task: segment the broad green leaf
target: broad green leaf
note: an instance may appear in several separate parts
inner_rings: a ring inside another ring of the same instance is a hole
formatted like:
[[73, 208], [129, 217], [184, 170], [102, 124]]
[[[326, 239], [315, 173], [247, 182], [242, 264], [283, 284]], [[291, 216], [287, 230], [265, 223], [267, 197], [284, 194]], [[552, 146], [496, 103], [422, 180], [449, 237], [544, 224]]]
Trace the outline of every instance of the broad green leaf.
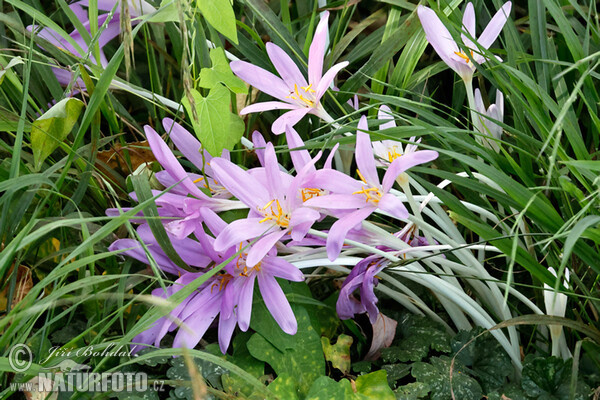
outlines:
[[348, 399], [352, 392], [351, 383], [346, 379], [341, 380], [343, 381], [338, 382], [326, 376], [322, 376], [315, 381], [305, 399], [306, 400], [332, 400], [330, 399], [343, 400]]
[[[492, 336], [488, 334], [477, 336], [483, 329], [477, 328], [470, 331], [459, 331], [457, 335], [452, 339], [451, 345], [454, 352], [458, 352], [456, 358], [466, 366], [471, 368], [474, 377], [476, 377], [484, 390], [487, 393], [500, 388], [504, 384], [513, 370], [512, 364], [510, 358], [496, 339]], [[477, 335], [476, 339], [471, 342], [470, 341]]]
[[219, 32], [231, 40], [236, 44], [238, 43], [236, 27], [236, 20], [231, 1], [229, 0], [198, 0], [197, 4], [202, 14], [209, 24], [215, 28]]
[[216, 84], [205, 98], [197, 90], [192, 90], [192, 94], [194, 105], [192, 105], [187, 97], [182, 98], [182, 103], [191, 118], [192, 124], [196, 135], [206, 150], [213, 156], [220, 156], [224, 148], [232, 150], [234, 145], [239, 141], [244, 129], [244, 124], [240, 117], [230, 112], [230, 92], [221, 84]]
[[351, 363], [350, 352], [350, 348], [353, 342], [353, 337], [343, 334], [338, 337], [336, 344], [332, 345], [327, 337], [321, 337], [321, 341], [326, 360], [330, 362], [334, 368], [337, 368], [345, 374], [349, 372]]
[[528, 396], [550, 400], [555, 399], [565, 400], [570, 399], [581, 400], [589, 398], [590, 393], [590, 388], [582, 382], [577, 382], [576, 392], [574, 397], [570, 397], [571, 374], [572, 368], [572, 359], [567, 360], [563, 360], [556, 357], [535, 357], [531, 356], [526, 358], [523, 367], [522, 386]]
[[388, 385], [387, 376], [387, 372], [384, 370], [380, 370], [368, 374], [359, 376], [356, 380], [356, 391], [353, 398], [356, 399], [364, 399], [395, 400], [395, 395]]
[[[271, 338], [271, 331], [266, 337], [258, 333], [254, 334], [247, 343], [247, 348], [252, 356], [271, 365], [277, 374], [288, 374], [295, 377], [297, 381], [299, 394], [305, 395], [315, 380], [325, 374], [325, 362], [319, 336], [312, 326], [307, 312], [303, 307], [295, 306], [294, 311], [298, 325], [297, 333], [293, 335], [282, 334], [286, 336], [283, 351], [269, 342]], [[254, 320], [257, 313], [253, 311], [252, 328], [256, 325]], [[282, 330], [278, 328], [272, 329], [272, 333]], [[265, 307], [263, 312], [269, 313]], [[258, 308], [259, 304], [252, 308]], [[285, 340], [280, 338], [281, 343]]]
[[385, 371], [381, 370], [368, 374], [359, 376], [353, 384], [347, 379], [343, 379], [337, 382], [330, 378], [325, 376], [321, 377], [314, 382], [305, 400], [328, 400], [332, 399], [339, 400], [395, 400], [395, 394], [388, 385], [387, 380], [387, 375]]
[[[431, 400], [437, 400], [448, 399], [452, 398], [452, 392], [455, 399], [468, 400], [480, 400], [482, 397], [482, 390], [477, 381], [467, 374], [465, 369], [460, 362], [456, 361], [451, 367], [451, 359], [445, 356], [439, 357], [431, 357], [430, 363], [418, 362], [413, 365], [412, 374], [418, 381], [427, 384], [431, 391]], [[450, 380], [451, 372], [452, 367], [452, 381]]]
[[226, 57], [223, 49], [219, 47], [210, 50], [210, 57], [212, 65], [210, 68], [202, 68], [200, 75], [200, 81], [199, 86], [205, 88], [211, 89], [220, 83], [225, 84], [232, 92], [245, 94], [248, 90], [244, 82], [233, 74]]
[[297, 400], [299, 399], [297, 391], [297, 381], [295, 377], [286, 373], [283, 373], [278, 376], [268, 387], [273, 393], [281, 399], [292, 400]]
[[427, 384], [420, 382], [413, 382], [406, 385], [397, 388], [394, 392], [397, 400], [417, 400], [424, 397], [428, 394], [430, 390]]
[[49, 110], [32, 123], [31, 142], [34, 158], [35, 169], [39, 170], [43, 162], [59, 145], [67, 136], [71, 131], [79, 117], [84, 103], [74, 98], [65, 98], [57, 103]]
[[162, 0], [160, 7], [149, 19], [149, 22], [165, 23], [166, 22], [180, 22], [179, 15], [176, 0]]

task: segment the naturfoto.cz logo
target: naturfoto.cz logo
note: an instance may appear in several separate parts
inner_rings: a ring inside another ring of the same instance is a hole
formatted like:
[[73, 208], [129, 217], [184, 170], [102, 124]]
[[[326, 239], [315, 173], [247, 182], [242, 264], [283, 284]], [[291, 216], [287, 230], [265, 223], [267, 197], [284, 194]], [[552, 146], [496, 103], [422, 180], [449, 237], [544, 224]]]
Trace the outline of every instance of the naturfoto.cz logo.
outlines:
[[[80, 364], [70, 359], [66, 359], [54, 366], [41, 368], [44, 369], [27, 382], [14, 382], [10, 384], [10, 389], [14, 391], [37, 392], [47, 393], [56, 392], [144, 392], [148, 390], [163, 391], [164, 381], [156, 380], [149, 381], [146, 372], [122, 372], [102, 373], [90, 372], [91, 367], [85, 364]], [[19, 344], [12, 347], [9, 353], [9, 365], [16, 373], [25, 373], [32, 366], [32, 351], [26, 344]], [[118, 351], [108, 352], [104, 348], [104, 354], [96, 352], [89, 348], [79, 349], [71, 354], [68, 350], [50, 349], [51, 354], [46, 360], [53, 355], [69, 356], [86, 355], [92, 353], [105, 356], [120, 355]]]

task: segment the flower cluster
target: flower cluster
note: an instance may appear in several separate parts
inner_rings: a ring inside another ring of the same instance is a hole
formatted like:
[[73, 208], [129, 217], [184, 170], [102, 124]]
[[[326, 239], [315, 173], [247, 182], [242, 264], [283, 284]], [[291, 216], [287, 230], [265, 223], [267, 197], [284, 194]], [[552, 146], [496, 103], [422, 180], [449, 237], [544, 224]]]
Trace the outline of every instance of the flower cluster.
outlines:
[[[363, 228], [363, 222], [374, 213], [383, 214], [406, 226], [394, 237], [408, 246], [418, 247], [428, 243], [407, 220], [409, 212], [395, 186], [405, 190], [408, 180], [406, 171], [415, 166], [431, 162], [438, 157], [438, 152], [418, 149], [414, 137], [408, 147], [396, 141], [371, 142], [367, 118], [363, 116], [357, 126], [355, 151], [356, 173], [349, 175], [332, 167], [337, 144], [321, 165], [322, 151], [312, 157], [293, 125], [305, 114], [326, 115], [319, 100], [343, 64], [339, 64], [323, 75], [322, 70], [328, 16], [326, 12], [318, 26], [309, 54], [309, 77], [307, 82], [289, 56], [280, 48], [270, 43], [266, 48], [282, 80], [244, 62], [231, 63], [234, 72], [267, 93], [278, 96], [293, 108], [294, 116], [282, 117], [274, 123], [273, 130], [285, 134], [294, 169], [293, 175], [280, 166], [273, 143], [265, 141], [259, 131], [253, 134], [253, 144], [260, 166], [246, 170], [232, 162], [227, 150], [219, 157], [211, 157], [194, 136], [172, 119], [163, 119], [163, 128], [179, 151], [197, 170], [189, 173], [154, 128], [146, 125], [145, 132], [151, 149], [163, 169], [155, 177], [167, 190], [153, 192], [162, 223], [175, 251], [194, 271], [183, 270], [167, 257], [142, 215], [136, 216], [138, 239], [118, 239], [109, 248], [149, 264], [151, 256], [163, 272], [179, 276], [170, 287], [154, 289], [153, 295], [167, 299], [186, 285], [214, 268], [218, 270], [169, 314], [160, 319], [134, 339], [136, 352], [143, 345], [159, 345], [164, 335], [180, 326], [175, 336], [174, 346], [194, 347], [218, 316], [219, 345], [225, 353], [236, 325], [243, 331], [249, 329], [255, 282], [268, 309], [284, 332], [294, 335], [297, 325], [293, 311], [277, 279], [302, 282], [304, 275], [294, 263], [294, 255], [321, 254], [324, 261], [335, 262], [343, 251], [357, 251], [346, 242], [355, 240], [393, 253], [399, 251], [382, 245], [387, 240]], [[372, 322], [378, 317], [377, 300], [373, 290], [377, 282], [376, 274], [387, 266], [387, 259], [367, 254], [366, 258], [355, 266], [342, 288], [337, 309], [341, 318], [350, 318], [357, 313], [368, 313]], [[382, 105], [377, 123], [382, 130], [395, 126], [390, 108]], [[226, 223], [219, 213], [235, 209], [248, 211], [243, 218]], [[257, 107], [249, 106], [242, 112], [249, 112], [268, 107], [285, 108], [279, 103], [268, 102]], [[119, 209], [108, 209], [107, 215], [119, 215]], [[360, 286], [360, 301], [352, 293]]]

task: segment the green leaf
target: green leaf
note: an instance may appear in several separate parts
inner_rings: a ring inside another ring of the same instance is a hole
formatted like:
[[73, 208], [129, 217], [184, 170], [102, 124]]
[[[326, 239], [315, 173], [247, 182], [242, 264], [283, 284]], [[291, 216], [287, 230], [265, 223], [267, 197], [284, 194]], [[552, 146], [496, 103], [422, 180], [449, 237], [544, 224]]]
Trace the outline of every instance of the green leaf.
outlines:
[[59, 145], [68, 135], [77, 121], [81, 112], [84, 103], [75, 98], [65, 98], [57, 103], [49, 110], [32, 123], [31, 142], [34, 158], [35, 169], [39, 170], [43, 162]]
[[[280, 328], [273, 328], [265, 337], [259, 333], [254, 334], [247, 343], [247, 348], [252, 356], [271, 365], [277, 375], [288, 374], [295, 377], [297, 381], [299, 394], [305, 395], [315, 380], [320, 376], [325, 375], [325, 362], [319, 336], [312, 326], [307, 312], [303, 307], [295, 306], [294, 311], [298, 324], [298, 329], [296, 335], [288, 335], [282, 332]], [[276, 347], [270, 342], [272, 333], [276, 333], [281, 332], [278, 339], [281, 347]], [[254, 312], [251, 320], [256, 327], [255, 317], [258, 313]], [[258, 309], [259, 303], [253, 308]]]
[[219, 32], [231, 40], [236, 44], [238, 44], [235, 15], [230, 0], [198, 0], [197, 5], [207, 22]]
[[351, 383], [346, 379], [338, 382], [326, 376], [319, 377], [311, 387], [305, 399], [306, 400], [344, 400], [349, 398], [347, 395], [352, 393]]
[[322, 348], [325, 355], [325, 359], [331, 363], [333, 367], [338, 369], [345, 374], [349, 372], [351, 363], [350, 352], [350, 348], [353, 342], [353, 338], [350, 336], [342, 334], [338, 338], [335, 345], [331, 345], [329, 339], [325, 337], [321, 337]]
[[387, 372], [384, 370], [380, 370], [369, 374], [359, 376], [356, 380], [356, 392], [353, 398], [358, 399], [366, 399], [394, 400], [395, 396], [388, 384], [387, 377]]
[[477, 381], [467, 374], [465, 369], [460, 362], [456, 361], [453, 366], [452, 373], [452, 382], [450, 381], [451, 361], [449, 357], [443, 356], [441, 357], [432, 357], [429, 363], [419, 362], [414, 364], [412, 374], [418, 381], [426, 384], [430, 387], [432, 400], [445, 400], [451, 398], [453, 391], [454, 398], [464, 400], [480, 400], [482, 396], [482, 390]]
[[470, 331], [461, 331], [452, 339], [451, 346], [454, 352], [460, 351], [456, 357], [461, 363], [471, 368], [473, 375], [477, 378], [485, 392], [490, 392], [503, 386], [506, 381], [506, 379], [513, 370], [512, 364], [510, 358], [495, 337], [488, 334], [481, 335], [470, 343], [468, 342], [484, 330], [480, 328], [477, 328]]
[[398, 388], [394, 391], [397, 400], [416, 400], [425, 397], [429, 393], [430, 389], [428, 385], [422, 382], [413, 382]]
[[382, 370], [368, 374], [359, 376], [353, 386], [347, 378], [337, 382], [326, 376], [321, 377], [315, 381], [305, 399], [306, 400], [394, 400], [396, 397], [387, 382], [387, 375], [385, 371]]
[[[572, 364], [573, 359], [565, 360], [555, 357], [526, 357], [523, 368], [522, 386], [528, 396], [537, 397], [545, 399], [556, 399], [565, 400], [570, 399], [570, 391]], [[590, 389], [584, 382], [578, 382], [573, 400], [581, 400], [589, 398], [590, 393]]]
[[202, 68], [200, 74], [200, 81], [199, 86], [205, 88], [211, 89], [219, 83], [226, 85], [229, 89], [235, 93], [246, 94], [248, 91], [247, 87], [244, 82], [233, 74], [226, 57], [223, 48], [218, 47], [210, 50], [210, 57], [212, 66], [209, 68]]
[[195, 133], [206, 150], [213, 156], [220, 156], [224, 148], [232, 150], [243, 134], [244, 124], [240, 117], [230, 112], [230, 92], [221, 84], [217, 84], [210, 90], [209, 95], [205, 97], [195, 90], [191, 91], [194, 103], [193, 107], [187, 97], [182, 98], [182, 103], [190, 116]]
[[273, 393], [281, 399], [292, 400], [299, 400], [296, 378], [294, 376], [284, 373], [278, 376], [268, 387]]
[[163, 23], [168, 22], [180, 22], [179, 13], [177, 5], [176, 0], [162, 0], [161, 3], [160, 8], [149, 18], [149, 22]]

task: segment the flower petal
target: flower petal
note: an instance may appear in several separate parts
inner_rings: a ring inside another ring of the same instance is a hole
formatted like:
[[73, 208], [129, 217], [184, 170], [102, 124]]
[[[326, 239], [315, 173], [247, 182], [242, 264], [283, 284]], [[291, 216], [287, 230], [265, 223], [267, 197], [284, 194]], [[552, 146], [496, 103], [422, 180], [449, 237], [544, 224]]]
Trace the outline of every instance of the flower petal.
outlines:
[[258, 282], [260, 291], [266, 306], [275, 320], [284, 332], [293, 336], [297, 331], [297, 322], [290, 305], [283, 291], [273, 276], [266, 273], [258, 273]]
[[378, 208], [383, 211], [388, 213], [399, 219], [404, 219], [408, 218], [408, 211], [402, 202], [399, 198], [389, 193], [383, 195], [378, 204]]
[[315, 31], [311, 45], [309, 49], [308, 62], [308, 83], [310, 84], [317, 85], [321, 80], [323, 68], [323, 64], [325, 53], [325, 48], [327, 40], [328, 28], [328, 22], [329, 12], [327, 11], [322, 13], [320, 21]]
[[223, 354], [226, 354], [235, 328], [237, 323], [237, 318], [233, 315], [226, 319], [221, 315], [219, 320], [218, 333], [218, 340], [220, 349]]
[[248, 240], [261, 236], [271, 229], [269, 225], [260, 222], [261, 218], [247, 218], [243, 219], [239, 219], [232, 222], [218, 235], [214, 243], [214, 247], [216, 251], [221, 252], [238, 245], [242, 242]]
[[[466, 7], [464, 11], [462, 22], [463, 26], [463, 30], [465, 31], [474, 39], [476, 38], [475, 34], [476, 25], [476, 21], [474, 8], [472, 3], [470, 1]], [[469, 37], [469, 36], [464, 33], [461, 33], [461, 37], [463, 42], [468, 48], [473, 49], [477, 48]]]
[[271, 199], [267, 190], [259, 181], [246, 171], [235, 164], [222, 158], [214, 158], [211, 162], [211, 167], [213, 171], [215, 179], [232, 194], [247, 205], [252, 209], [262, 207], [270, 201]]
[[354, 228], [375, 211], [376, 208], [371, 206], [367, 206], [355, 211], [341, 218], [333, 224], [328, 234], [326, 249], [329, 260], [334, 261], [338, 256], [341, 250], [345, 238], [348, 231]]
[[183, 168], [179, 163], [169, 148], [154, 129], [147, 125], [144, 128], [148, 141], [153, 153], [157, 160], [163, 167], [175, 180], [180, 181], [183, 186], [192, 194], [200, 199], [207, 198], [206, 194], [200, 191], [191, 180]]
[[253, 293], [255, 277], [255, 274], [251, 274], [247, 277], [243, 277], [237, 278], [244, 280], [239, 291], [238, 303], [237, 312], [238, 320], [238, 324], [240, 328], [244, 332], [248, 330], [251, 317], [253, 297]]
[[286, 52], [278, 46], [271, 42], [266, 43], [266, 49], [270, 59], [281, 77], [291, 90], [293, 90], [295, 84], [299, 87], [305, 87], [309, 85], [298, 67]]
[[282, 115], [273, 122], [272, 127], [272, 132], [277, 135], [278, 135], [284, 132], [286, 126], [293, 126], [299, 122], [311, 109], [302, 107], [304, 108], [295, 109], [287, 112]]
[[378, 111], [378, 120], [381, 121], [390, 121], [388, 122], [383, 123], [379, 126], [379, 130], [384, 130], [390, 128], [396, 127], [396, 123], [395, 123], [393, 115], [391, 113], [391, 109], [386, 105], [381, 105]]
[[246, 260], [246, 265], [251, 268], [258, 264], [265, 256], [275, 245], [288, 231], [287, 229], [279, 229], [267, 234], [254, 243], [248, 252]]
[[326, 72], [318, 83], [315, 94], [316, 99], [320, 99], [329, 87], [341, 69], [345, 68], [350, 62], [344, 61], [333, 66]]
[[438, 156], [438, 152], [429, 150], [422, 150], [412, 153], [403, 155], [392, 162], [385, 174], [383, 179], [382, 186], [383, 190], [387, 193], [393, 185], [395, 180], [399, 174], [414, 166], [435, 160]]
[[455, 52], [459, 52], [459, 48], [449, 32], [437, 15], [432, 9], [419, 5], [417, 9], [418, 15], [426, 35], [426, 38], [443, 61], [452, 68], [454, 69], [454, 63], [451, 57]]
[[380, 186], [379, 178], [377, 174], [377, 169], [369, 134], [361, 131], [362, 130], [368, 130], [367, 120], [365, 116], [362, 116], [358, 125], [358, 130], [356, 136], [356, 150], [355, 154], [357, 166], [360, 173], [366, 180], [369, 185], [374, 186]]
[[201, 171], [205, 168], [207, 163], [209, 163], [212, 157], [208, 152], [204, 151], [202, 155], [200, 151], [202, 147], [201, 143], [189, 132], [179, 124], [170, 118], [165, 118], [161, 121], [166, 132], [168, 132], [171, 139], [179, 151]]
[[298, 172], [307, 164], [312, 160], [308, 151], [304, 149], [302, 150], [294, 150], [297, 148], [306, 146], [302, 140], [296, 130], [294, 130], [292, 126], [287, 125], [285, 130], [287, 143], [290, 150], [290, 155], [296, 172]]
[[266, 111], [271, 110], [290, 110], [297, 109], [299, 106], [289, 103], [274, 101], [270, 101], [268, 102], [261, 102], [250, 105], [244, 108], [240, 111], [240, 115], [245, 115], [251, 113]]
[[478, 42], [481, 47], [488, 49], [498, 37], [507, 20], [510, 15], [512, 4], [509, 0], [497, 12], [486, 27], [478, 39]]
[[230, 64], [233, 73], [246, 82], [263, 92], [281, 100], [285, 101], [285, 97], [290, 94], [290, 90], [283, 80], [270, 72], [244, 61], [232, 61]]
[[343, 194], [331, 194], [322, 196], [314, 197], [304, 202], [304, 206], [308, 207], [340, 210], [361, 208], [366, 205], [365, 197], [361, 195]]
[[174, 340], [173, 345], [174, 348], [182, 347], [193, 348], [197, 345], [220, 311], [220, 303], [217, 297], [213, 296], [202, 304], [194, 304], [193, 307], [191, 301], [188, 306], [196, 311], [183, 321], [188, 329], [180, 328], [177, 333]]
[[297, 267], [285, 260], [279, 257], [265, 257], [261, 265], [265, 270], [269, 274], [281, 278], [292, 281], [304, 281], [304, 274]]

